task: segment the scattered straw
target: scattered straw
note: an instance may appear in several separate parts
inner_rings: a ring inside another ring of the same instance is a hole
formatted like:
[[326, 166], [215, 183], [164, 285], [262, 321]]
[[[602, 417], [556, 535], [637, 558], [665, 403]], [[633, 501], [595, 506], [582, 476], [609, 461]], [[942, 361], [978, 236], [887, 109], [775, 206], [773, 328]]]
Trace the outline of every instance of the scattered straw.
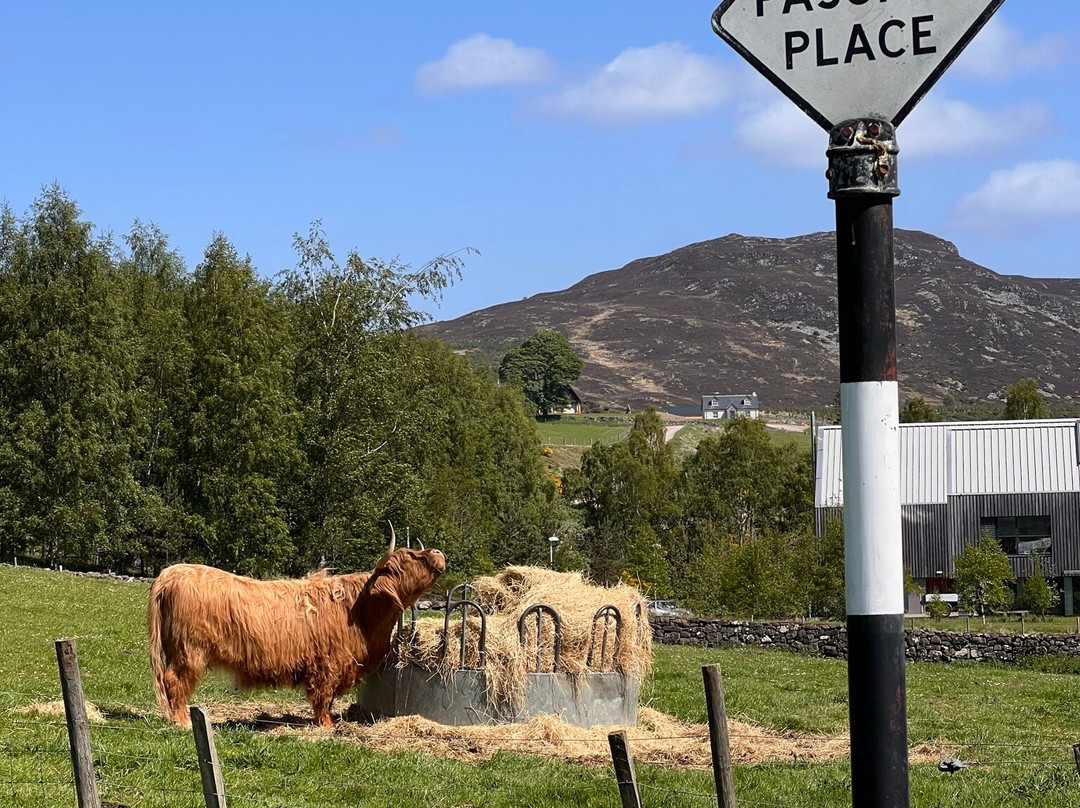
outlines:
[[[519, 640], [518, 620], [529, 607], [542, 603], [555, 607], [563, 623], [559, 672], [575, 675], [612, 670], [644, 680], [651, 670], [652, 653], [646, 603], [639, 590], [623, 584], [605, 588], [586, 581], [580, 573], [564, 573], [536, 567], [508, 567], [496, 576], [479, 578], [472, 584], [487, 616], [487, 659], [484, 668], [486, 683], [493, 700], [519, 706], [528, 671], [537, 669], [536, 623], [529, 617], [524, 648]], [[446, 674], [463, 665], [460, 658], [461, 619], [452, 619], [444, 651], [443, 622], [435, 620], [418, 621], [412, 642], [403, 642], [398, 653], [398, 665], [415, 664]], [[471, 616], [465, 621], [466, 641], [464, 667], [478, 667], [480, 618]], [[554, 634], [548, 617], [544, 617], [539, 646], [540, 670], [551, 671], [554, 665]], [[613, 621], [601, 622], [593, 632], [593, 616], [604, 605], [615, 605], [622, 615], [623, 629], [617, 645]], [[590, 645], [593, 658], [589, 665]]]
[[[333, 729], [313, 726], [307, 708], [302, 716], [272, 717], [280, 714], [280, 705], [220, 705], [210, 708], [215, 722], [246, 723], [272, 734], [314, 741], [337, 740], [364, 745], [379, 753], [418, 752], [474, 764], [485, 761], [501, 751], [550, 757], [571, 764], [602, 766], [611, 765], [607, 733], [626, 728], [635, 761], [669, 767], [710, 770], [711, 762], [707, 724], [688, 724], [653, 709], [641, 707], [636, 728], [611, 727], [577, 728], [551, 716], [537, 717], [527, 723], [457, 727], [443, 725], [412, 715], [363, 724], [340, 721]], [[779, 762], [824, 763], [847, 757], [850, 749], [847, 739], [777, 731], [747, 722], [729, 720], [729, 732], [733, 763], [742, 766], [756, 766]], [[909, 752], [913, 763], [934, 763], [949, 753], [949, 746], [943, 743], [914, 745]]]
[[[41, 703], [33, 703], [14, 711], [20, 714], [29, 715], [37, 717], [65, 717], [65, 709], [63, 701], [52, 701]], [[88, 723], [106, 723], [106, 717], [98, 707], [89, 702], [85, 702], [85, 706]]]

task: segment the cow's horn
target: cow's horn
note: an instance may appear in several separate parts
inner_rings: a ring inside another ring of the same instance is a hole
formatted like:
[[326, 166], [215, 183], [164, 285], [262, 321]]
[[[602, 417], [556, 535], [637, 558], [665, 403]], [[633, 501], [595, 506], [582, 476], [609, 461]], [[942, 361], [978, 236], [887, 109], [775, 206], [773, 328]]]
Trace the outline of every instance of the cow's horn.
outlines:
[[418, 542], [422, 551], [426, 549], [423, 542], [418, 537]]
[[391, 554], [395, 551], [396, 541], [396, 534], [392, 522], [388, 521], [389, 526], [390, 524], [391, 534], [389, 547], [387, 551], [387, 555]]

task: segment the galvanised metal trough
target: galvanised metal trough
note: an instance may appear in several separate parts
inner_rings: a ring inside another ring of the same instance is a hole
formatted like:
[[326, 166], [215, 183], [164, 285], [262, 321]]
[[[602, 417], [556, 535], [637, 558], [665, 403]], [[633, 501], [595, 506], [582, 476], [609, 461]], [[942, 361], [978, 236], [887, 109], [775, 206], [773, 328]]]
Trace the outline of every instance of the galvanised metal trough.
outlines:
[[[445, 661], [441, 671], [411, 663], [399, 666], [394, 649], [379, 670], [366, 677], [357, 687], [355, 701], [348, 713], [349, 720], [372, 720], [415, 714], [439, 723], [454, 726], [526, 722], [540, 715], [555, 716], [572, 725], [584, 727], [615, 725], [636, 726], [641, 683], [636, 678], [616, 671], [615, 658], [624, 623], [620, 610], [611, 604], [601, 608], [594, 614], [586, 664], [589, 673], [573, 674], [560, 671], [562, 618], [554, 607], [541, 603], [524, 610], [518, 621], [519, 640], [525, 649], [530, 617], [535, 620], [536, 654], [520, 697], [512, 703], [491, 697], [485, 677], [487, 630], [486, 616], [478, 601], [466, 598], [452, 599], [460, 590], [465, 596], [471, 588], [466, 583], [448, 592], [445, 606], [442, 651]], [[460, 610], [463, 623], [471, 610], [480, 617], [477, 666], [464, 667], [466, 632], [462, 630], [459, 649], [451, 649], [448, 640], [451, 614]], [[550, 622], [554, 631], [554, 662], [550, 670], [541, 670], [540, 639], [546, 622]], [[401, 619], [395, 639], [395, 648], [410, 640], [411, 632]], [[445, 656], [458, 651], [458, 664], [447, 670]], [[613, 627], [614, 637], [610, 655], [606, 654], [609, 634]], [[413, 606], [412, 625], [414, 631], [417, 615]]]

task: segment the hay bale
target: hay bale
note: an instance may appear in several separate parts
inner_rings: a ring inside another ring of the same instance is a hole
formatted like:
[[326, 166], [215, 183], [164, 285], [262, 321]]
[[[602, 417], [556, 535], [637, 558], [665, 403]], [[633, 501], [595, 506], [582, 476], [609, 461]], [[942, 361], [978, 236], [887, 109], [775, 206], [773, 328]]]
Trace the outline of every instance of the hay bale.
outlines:
[[[622, 584], [607, 588], [586, 581], [580, 573], [562, 573], [543, 568], [512, 566], [492, 577], [482, 577], [473, 582], [479, 603], [487, 616], [487, 656], [484, 671], [488, 691], [493, 700], [519, 706], [529, 671], [535, 671], [538, 652], [541, 672], [554, 670], [554, 634], [549, 617], [544, 617], [539, 645], [537, 649], [535, 622], [529, 617], [524, 648], [519, 640], [518, 621], [527, 608], [542, 603], [554, 607], [563, 621], [559, 672], [577, 676], [600, 671], [614, 671], [643, 680], [650, 673], [652, 661], [651, 638], [646, 601], [637, 589]], [[479, 668], [480, 618], [471, 615], [463, 623], [459, 616], [452, 619], [445, 639], [442, 620], [419, 620], [411, 636], [398, 643], [397, 665], [417, 665], [448, 675], [458, 667]], [[599, 622], [594, 633], [592, 619], [601, 606], [615, 605], [622, 615], [623, 627], [617, 644], [613, 621]], [[460, 643], [462, 629], [466, 634], [465, 659], [461, 662]], [[591, 645], [592, 665], [588, 662]]]

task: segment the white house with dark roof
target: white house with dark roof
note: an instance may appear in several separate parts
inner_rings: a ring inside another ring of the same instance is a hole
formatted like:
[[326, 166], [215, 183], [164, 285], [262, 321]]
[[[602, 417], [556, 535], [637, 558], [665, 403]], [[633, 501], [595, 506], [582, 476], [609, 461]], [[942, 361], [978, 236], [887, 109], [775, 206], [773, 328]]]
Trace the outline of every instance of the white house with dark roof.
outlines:
[[760, 414], [757, 392], [746, 395], [726, 395], [716, 393], [702, 396], [701, 412], [704, 420], [725, 419], [731, 419], [742, 417], [757, 419]]

